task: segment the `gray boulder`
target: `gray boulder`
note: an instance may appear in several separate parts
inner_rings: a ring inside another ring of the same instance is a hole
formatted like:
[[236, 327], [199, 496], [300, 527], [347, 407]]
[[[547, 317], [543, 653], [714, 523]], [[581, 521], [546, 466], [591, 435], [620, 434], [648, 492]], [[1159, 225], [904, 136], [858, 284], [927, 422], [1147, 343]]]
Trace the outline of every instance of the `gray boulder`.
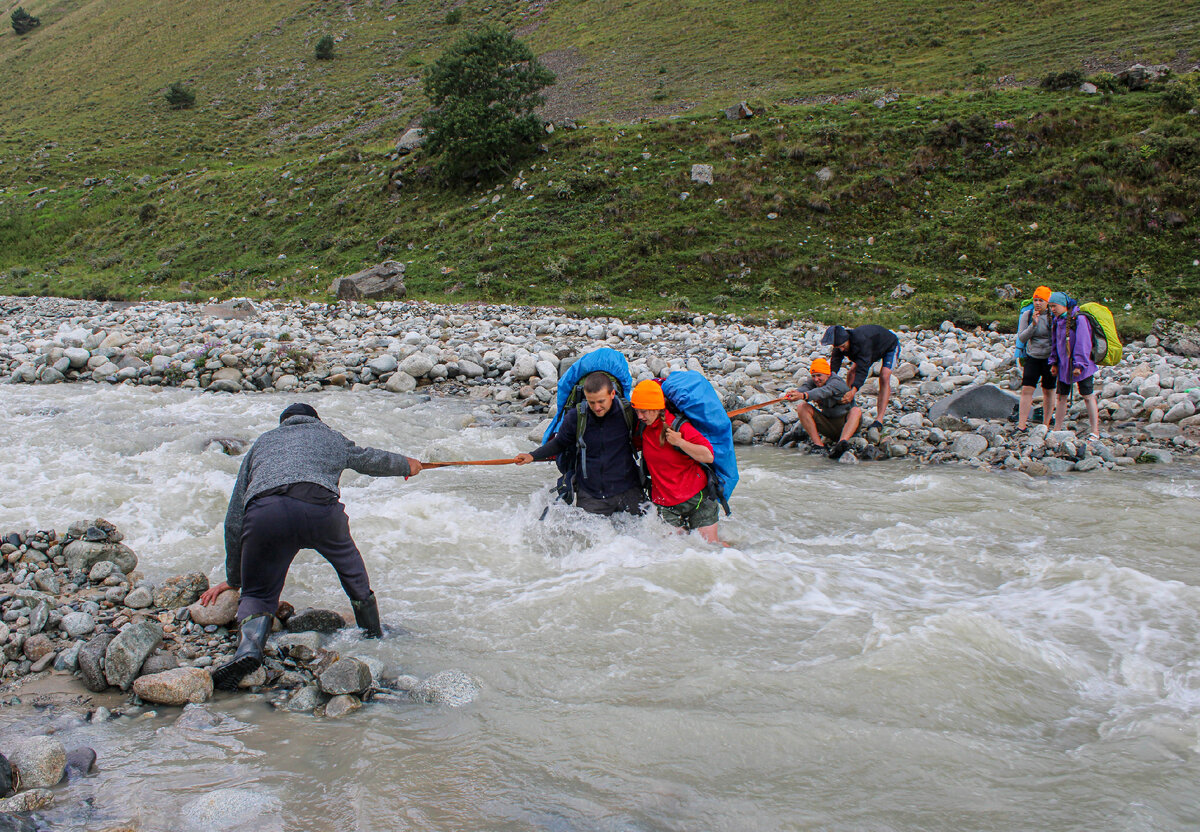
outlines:
[[928, 412], [929, 419], [935, 422], [944, 415], [959, 419], [981, 419], [996, 420], [1007, 419], [1019, 402], [1019, 398], [991, 384], [984, 384], [971, 386], [935, 402]]
[[1158, 319], [1153, 323], [1152, 332], [1159, 340], [1160, 345], [1169, 352], [1179, 355], [1193, 357], [1200, 357], [1200, 327], [1190, 326], [1177, 322]]
[[307, 685], [297, 690], [287, 701], [285, 708], [290, 711], [303, 712], [310, 712], [326, 701], [326, 696], [314, 685]]
[[192, 604], [198, 601], [199, 597], [209, 588], [209, 582], [206, 576], [200, 572], [193, 572], [185, 575], [176, 576], [166, 580], [154, 591], [153, 602], [156, 607], [168, 609], [174, 609]]
[[476, 699], [480, 690], [477, 681], [464, 672], [457, 670], [445, 670], [417, 683], [410, 691], [410, 696], [417, 701], [458, 707], [468, 704]]
[[0, 832], [36, 832], [44, 828], [28, 818], [16, 813], [26, 813], [35, 812], [49, 805], [53, 798], [53, 794], [49, 789], [38, 788], [21, 792], [9, 798], [0, 801]]
[[221, 593], [212, 604], [207, 606], [201, 605], [198, 601], [188, 606], [188, 614], [191, 621], [201, 626], [215, 625], [223, 626], [235, 620], [240, 597], [239, 591], [235, 589], [229, 589]]
[[321, 691], [332, 696], [348, 694], [358, 694], [368, 689], [371, 683], [371, 673], [369, 667], [364, 663], [352, 657], [348, 657], [337, 660], [319, 675], [318, 682]]
[[363, 300], [401, 298], [405, 296], [406, 290], [404, 282], [405, 263], [389, 260], [351, 275], [337, 278], [332, 282], [329, 292], [341, 300]]
[[412, 128], [405, 131], [398, 140], [395, 146], [395, 152], [400, 155], [406, 155], [418, 149], [425, 143], [426, 139], [424, 130], [420, 128]]
[[87, 747], [77, 747], [66, 752], [66, 775], [70, 778], [91, 774], [96, 768], [97, 755], [94, 749]]
[[138, 561], [136, 554], [122, 543], [99, 542], [82, 540], [74, 540], [66, 546], [63, 552], [67, 568], [72, 571], [90, 571], [94, 564], [103, 561], [112, 562], [121, 573], [127, 574], [136, 568]]
[[107, 689], [109, 685], [105, 672], [105, 658], [107, 649], [114, 638], [112, 633], [102, 632], [91, 639], [80, 648], [77, 658], [78, 668], [86, 687], [92, 692], [101, 692]]
[[85, 612], [73, 612], [64, 616], [58, 625], [60, 629], [73, 639], [81, 638], [90, 634], [95, 626], [95, 621], [92, 615]]
[[331, 698], [325, 707], [325, 716], [328, 718], [337, 718], [361, 708], [362, 704], [361, 700], [357, 697], [352, 695], [338, 695]]
[[134, 693], [146, 701], [158, 704], [179, 706], [191, 703], [202, 703], [211, 698], [213, 691], [213, 678], [205, 669], [193, 667], [179, 667], [151, 675], [143, 675], [134, 680], [133, 687]]
[[109, 645], [105, 653], [105, 676], [109, 684], [128, 691], [148, 655], [161, 643], [163, 636], [163, 629], [157, 622], [143, 621], [129, 624], [117, 635]]
[[311, 631], [321, 633], [331, 634], [346, 627], [345, 619], [336, 611], [321, 609], [309, 608], [297, 612], [289, 618], [286, 625], [289, 632], [300, 632]]
[[161, 673], [165, 671], [177, 668], [179, 664], [175, 654], [160, 647], [150, 654], [143, 663], [140, 672], [143, 676]]
[[39, 736], [19, 740], [8, 752], [7, 757], [13, 767], [19, 771], [21, 789], [48, 788], [55, 786], [62, 780], [66, 765], [66, 751], [62, 743], [56, 738], [47, 736]]
[[183, 805], [180, 811], [182, 824], [179, 828], [193, 832], [229, 832], [233, 830], [256, 829], [283, 829], [281, 814], [283, 806], [277, 797], [248, 789], [224, 788], [207, 792]]

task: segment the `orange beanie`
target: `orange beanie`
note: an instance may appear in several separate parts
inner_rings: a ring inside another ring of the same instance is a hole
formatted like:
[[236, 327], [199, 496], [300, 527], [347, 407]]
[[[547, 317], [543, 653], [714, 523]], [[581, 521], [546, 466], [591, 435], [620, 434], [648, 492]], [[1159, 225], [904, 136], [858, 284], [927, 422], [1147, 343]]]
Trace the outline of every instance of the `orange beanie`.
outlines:
[[813, 373], [832, 374], [831, 366], [828, 360], [824, 358], [817, 358], [812, 361], [810, 365], [810, 374]]
[[1039, 286], [1034, 290], [1033, 297], [1036, 299], [1040, 299], [1048, 301], [1051, 295], [1051, 290], [1045, 286]]
[[635, 409], [644, 410], [660, 410], [665, 409], [665, 398], [661, 386], [655, 381], [649, 379], [639, 382], [633, 389], [630, 402]]

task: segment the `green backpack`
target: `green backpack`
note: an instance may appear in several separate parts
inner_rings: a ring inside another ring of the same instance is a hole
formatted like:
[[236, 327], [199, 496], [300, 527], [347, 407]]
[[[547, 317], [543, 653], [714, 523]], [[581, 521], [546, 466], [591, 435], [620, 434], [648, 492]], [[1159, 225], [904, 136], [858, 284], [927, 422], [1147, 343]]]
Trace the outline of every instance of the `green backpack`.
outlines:
[[[1114, 366], [1122, 360], [1123, 349], [1111, 311], [1105, 306], [1097, 302], [1090, 302], [1077, 306], [1078, 314], [1084, 314], [1088, 319], [1091, 327], [1093, 343], [1091, 357], [1098, 366]], [[1072, 317], [1072, 331], [1074, 331], [1077, 315]]]

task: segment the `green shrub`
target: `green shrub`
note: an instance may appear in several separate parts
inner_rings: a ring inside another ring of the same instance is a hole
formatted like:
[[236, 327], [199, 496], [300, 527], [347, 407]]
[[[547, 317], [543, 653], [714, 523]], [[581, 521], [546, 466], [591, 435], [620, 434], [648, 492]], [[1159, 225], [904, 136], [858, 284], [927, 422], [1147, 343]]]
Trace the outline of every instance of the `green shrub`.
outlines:
[[1042, 88], [1049, 90], [1060, 90], [1073, 89], [1079, 87], [1084, 81], [1084, 77], [1081, 71], [1075, 70], [1067, 70], [1059, 73], [1051, 73], [1045, 76], [1041, 81]]
[[544, 100], [538, 91], [554, 82], [555, 76], [537, 60], [529, 47], [504, 30], [489, 28], [463, 36], [429, 67], [424, 78], [425, 92], [434, 107], [422, 119], [428, 134], [426, 150], [438, 159], [439, 172], [446, 177], [468, 177], [505, 169], [512, 160], [532, 149], [544, 133], [540, 120], [533, 112]]
[[194, 106], [195, 100], [195, 94], [183, 86], [182, 82], [177, 81], [170, 85], [164, 95], [171, 109], [186, 109]]
[[445, 17], [445, 25], [456, 25], [462, 21], [463, 14], [461, 8], [455, 8], [448, 12]]
[[23, 35], [40, 25], [40, 19], [29, 15], [22, 7], [18, 6], [11, 14], [11, 24], [17, 35]]
[[1184, 84], [1176, 81], [1168, 84], [1162, 95], [1163, 101], [1169, 111], [1180, 113], [1187, 112], [1196, 106], [1196, 98], [1193, 92]]
[[330, 60], [334, 58], [334, 40], [332, 36], [328, 35], [324, 35], [317, 42], [315, 46], [315, 58], [318, 60]]
[[1123, 91], [1124, 87], [1120, 83], [1116, 75], [1110, 72], [1102, 71], [1091, 77], [1090, 82], [1098, 88], [1096, 89], [1106, 92], [1112, 92]]

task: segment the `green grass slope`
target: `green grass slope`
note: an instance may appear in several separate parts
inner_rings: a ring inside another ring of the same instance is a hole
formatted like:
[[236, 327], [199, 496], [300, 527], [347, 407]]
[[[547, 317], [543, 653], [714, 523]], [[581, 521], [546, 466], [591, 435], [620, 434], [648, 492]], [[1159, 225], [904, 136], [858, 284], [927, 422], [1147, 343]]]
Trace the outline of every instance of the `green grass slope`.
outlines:
[[[408, 262], [410, 291], [420, 297], [551, 303], [630, 310], [780, 311], [921, 324], [956, 316], [963, 324], [1012, 315], [995, 291], [1009, 282], [1027, 291], [1041, 281], [1130, 308], [1124, 324], [1142, 330], [1155, 315], [1198, 316], [1200, 289], [1200, 122], [1174, 107], [1163, 89], [1125, 94], [1048, 93], [1012, 85], [1058, 70], [1168, 60], [1179, 67], [1198, 54], [1196, 21], [1180, 3], [1150, 2], [1135, 15], [1107, 0], [1084, 7], [1055, 2], [838, 3], [562, 0], [549, 3], [271, 3], [33, 2], [25, 5], [43, 24], [30, 35], [0, 34], [0, 71], [8, 83], [0, 107], [0, 292], [177, 298], [182, 293], [323, 296], [332, 277], [388, 257]], [[423, 108], [418, 73], [451, 39], [483, 21], [515, 28], [560, 74], [547, 111], [579, 117], [585, 128], [547, 136], [547, 150], [500, 183], [450, 190], [436, 186], [421, 155], [394, 159], [393, 139]], [[716, 108], [743, 97], [770, 105], [751, 122], [727, 122]], [[161, 90], [178, 79], [197, 92], [194, 110], [169, 111]], [[312, 47], [324, 33], [338, 37], [335, 61], [315, 61]], [[905, 91], [900, 100], [878, 109], [865, 89]], [[692, 164], [714, 165], [714, 185], [692, 183]], [[889, 297], [902, 281], [917, 289], [907, 300]], [[832, 94], [842, 99], [829, 104], [790, 104]], [[463, 22], [445, 22], [456, 4]]]

